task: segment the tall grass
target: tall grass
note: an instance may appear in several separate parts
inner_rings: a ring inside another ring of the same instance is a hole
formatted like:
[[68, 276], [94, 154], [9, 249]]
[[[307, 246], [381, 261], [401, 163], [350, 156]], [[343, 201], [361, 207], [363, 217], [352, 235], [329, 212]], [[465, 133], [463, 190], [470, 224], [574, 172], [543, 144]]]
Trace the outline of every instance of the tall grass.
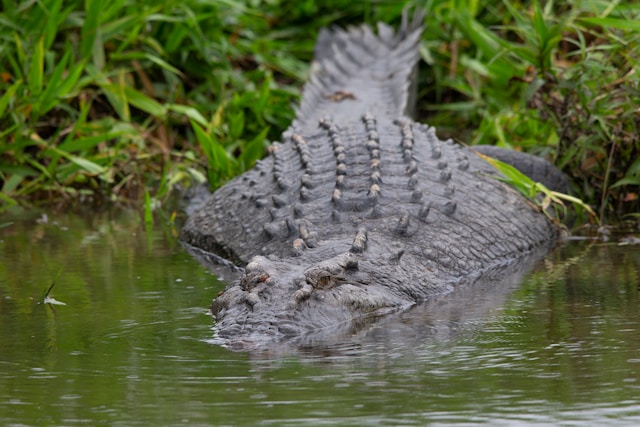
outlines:
[[[290, 123], [309, 64], [317, 31], [324, 25], [384, 21], [397, 25], [404, 3], [390, 0], [366, 1], [328, 0], [324, 2], [283, 0], [153, 1], [116, 0], [112, 2], [47, 0], [15, 2], [3, 0], [0, 23], [0, 197], [5, 204], [28, 200], [140, 200], [148, 193], [147, 206], [155, 206], [177, 185], [208, 181], [212, 189], [251, 166]], [[421, 70], [420, 116], [424, 120], [439, 127], [441, 134], [476, 143], [498, 144], [548, 157], [574, 178], [574, 192], [607, 216], [639, 210], [640, 158], [638, 74], [640, 6], [630, 1], [546, 1], [427, 0], [414, 3], [428, 10], [421, 54], [429, 66]]]
[[597, 208], [602, 219], [639, 211], [640, 161], [640, 117], [637, 106], [640, 101], [637, 70], [640, 53], [640, 5], [632, 2], [589, 1], [527, 2], [505, 0], [500, 3], [461, 1], [433, 7], [430, 17], [435, 33], [427, 32], [423, 55], [435, 73], [423, 75], [432, 82], [423, 97], [432, 101], [423, 105], [430, 122], [440, 126], [445, 130], [467, 128], [472, 130], [466, 135], [472, 144], [495, 144], [546, 156], [572, 177], [575, 193]]
[[[276, 52], [290, 50], [277, 46], [287, 44], [270, 35], [266, 16], [237, 2], [218, 1], [208, 4], [194, 1], [138, 2], [120, 0], [112, 2], [46, 0], [18, 2], [3, 1], [0, 22], [0, 177], [2, 183], [2, 199], [10, 204], [23, 197], [106, 197], [112, 200], [138, 198], [146, 187], [152, 187], [156, 196], [161, 196], [180, 181], [205, 180], [205, 170], [213, 186], [244, 170], [263, 154], [267, 137], [275, 139], [292, 117], [291, 104], [298, 92], [273, 83], [273, 75], [296, 82], [304, 68], [299, 61]], [[256, 51], [268, 51], [257, 63], [253, 57]], [[202, 151], [210, 157], [208, 162], [202, 160]]]

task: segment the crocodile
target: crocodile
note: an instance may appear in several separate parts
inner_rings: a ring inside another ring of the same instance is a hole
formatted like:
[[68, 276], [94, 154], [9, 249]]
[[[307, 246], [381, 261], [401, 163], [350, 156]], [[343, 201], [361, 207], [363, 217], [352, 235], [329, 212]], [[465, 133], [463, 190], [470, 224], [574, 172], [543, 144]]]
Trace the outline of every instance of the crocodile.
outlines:
[[561, 172], [548, 162], [532, 155], [490, 147], [472, 149], [437, 137], [435, 128], [411, 120], [424, 13], [417, 11], [411, 15], [405, 12], [398, 30], [379, 22], [376, 31], [368, 25], [321, 30], [317, 40], [309, 79], [292, 125], [282, 134], [282, 140], [271, 145], [268, 156], [250, 170], [218, 189], [187, 220], [179, 236], [188, 250], [211, 255], [241, 268], [241, 276], [227, 285], [211, 304], [217, 340], [231, 348], [246, 349], [299, 342], [318, 343], [339, 331], [347, 334], [394, 312], [400, 312], [486, 278], [512, 274], [525, 260], [548, 250], [559, 235], [559, 227], [533, 203], [498, 179], [498, 172], [473, 151], [477, 150], [504, 160], [552, 188], [563, 188], [566, 184]]

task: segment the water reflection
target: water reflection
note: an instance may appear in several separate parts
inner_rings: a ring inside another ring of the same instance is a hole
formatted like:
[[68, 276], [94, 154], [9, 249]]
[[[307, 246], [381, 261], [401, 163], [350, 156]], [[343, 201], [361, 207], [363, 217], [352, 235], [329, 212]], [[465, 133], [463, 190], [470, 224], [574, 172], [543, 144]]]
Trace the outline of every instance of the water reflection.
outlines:
[[[618, 246], [616, 236], [609, 243], [567, 242], [544, 259], [522, 282], [517, 277], [497, 292], [484, 292], [474, 288], [456, 297], [457, 304], [445, 299], [381, 320], [352, 340], [344, 339], [321, 350], [310, 348], [287, 354], [255, 355], [236, 353], [205, 342], [212, 337], [211, 320], [205, 311], [212, 297], [224, 286], [179, 247], [174, 229], [159, 218], [154, 228], [147, 230], [136, 212], [120, 211], [88, 216], [68, 214], [39, 222], [40, 214], [21, 213], [22, 219], [4, 217], [0, 223], [14, 222], [0, 230], [0, 424], [41, 425], [107, 424], [112, 425], [454, 425], [637, 425], [640, 421], [640, 314], [638, 297], [640, 249], [637, 245]], [[68, 305], [51, 308], [37, 302], [61, 266], [65, 268], [51, 294]]]

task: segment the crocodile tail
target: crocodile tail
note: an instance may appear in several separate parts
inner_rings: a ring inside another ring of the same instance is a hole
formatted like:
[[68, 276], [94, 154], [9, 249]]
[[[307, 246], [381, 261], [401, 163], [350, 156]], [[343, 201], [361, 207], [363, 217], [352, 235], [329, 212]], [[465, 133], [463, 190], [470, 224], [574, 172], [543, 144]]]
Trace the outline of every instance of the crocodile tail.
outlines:
[[314, 51], [314, 60], [311, 67], [310, 78], [304, 89], [302, 101], [298, 109], [294, 127], [317, 126], [318, 120], [328, 116], [339, 122], [358, 119], [366, 112], [375, 112], [377, 116], [386, 115], [392, 119], [412, 113], [415, 101], [415, 75], [419, 52], [419, 45], [425, 13], [418, 9], [411, 18], [405, 8], [401, 26], [397, 32], [387, 25], [378, 22], [377, 34], [367, 25], [345, 29], [324, 29], [320, 32]]

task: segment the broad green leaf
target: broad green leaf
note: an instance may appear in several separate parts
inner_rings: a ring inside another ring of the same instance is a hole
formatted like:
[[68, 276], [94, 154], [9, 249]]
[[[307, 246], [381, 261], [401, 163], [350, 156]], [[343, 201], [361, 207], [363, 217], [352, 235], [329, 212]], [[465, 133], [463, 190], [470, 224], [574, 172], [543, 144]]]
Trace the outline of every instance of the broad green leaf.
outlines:
[[160, 118], [165, 117], [167, 109], [160, 103], [148, 96], [130, 87], [126, 86], [124, 89], [124, 94], [131, 105], [153, 116]]

